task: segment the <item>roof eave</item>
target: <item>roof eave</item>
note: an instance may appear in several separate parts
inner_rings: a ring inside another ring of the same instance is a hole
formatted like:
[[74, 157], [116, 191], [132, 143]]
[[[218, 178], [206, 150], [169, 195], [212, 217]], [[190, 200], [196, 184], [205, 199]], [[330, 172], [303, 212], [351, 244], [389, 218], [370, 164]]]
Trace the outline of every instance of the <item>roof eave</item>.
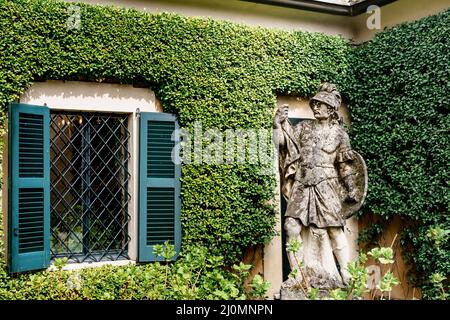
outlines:
[[380, 7], [396, 1], [398, 0], [369, 0], [362, 2], [349, 6], [313, 1], [309, 0], [240, 0], [242, 1], [266, 4], [269, 5], [287, 7], [301, 10], [305, 10], [318, 12], [337, 15], [354, 17], [361, 14], [366, 12], [368, 7], [372, 5], [375, 5]]

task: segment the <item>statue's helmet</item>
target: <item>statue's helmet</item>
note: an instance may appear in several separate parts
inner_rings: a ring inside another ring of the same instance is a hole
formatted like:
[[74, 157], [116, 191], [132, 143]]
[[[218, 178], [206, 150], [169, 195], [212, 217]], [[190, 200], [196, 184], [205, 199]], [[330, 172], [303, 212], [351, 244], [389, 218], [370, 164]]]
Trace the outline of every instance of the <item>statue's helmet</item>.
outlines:
[[322, 102], [326, 104], [332, 108], [336, 111], [338, 110], [341, 104], [342, 100], [341, 96], [335, 85], [327, 82], [324, 82], [320, 87], [319, 92], [309, 101], [311, 108], [315, 101]]

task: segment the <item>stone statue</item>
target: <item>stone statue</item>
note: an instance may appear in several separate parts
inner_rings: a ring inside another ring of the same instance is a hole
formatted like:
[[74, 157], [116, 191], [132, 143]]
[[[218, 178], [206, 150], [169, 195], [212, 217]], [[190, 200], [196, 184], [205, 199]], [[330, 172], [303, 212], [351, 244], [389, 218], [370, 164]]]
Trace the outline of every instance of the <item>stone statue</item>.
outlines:
[[[359, 210], [367, 193], [367, 169], [361, 156], [351, 149], [349, 137], [344, 128], [340, 125], [337, 111], [341, 104], [341, 96], [334, 84], [324, 83], [317, 94], [310, 101], [310, 106], [314, 114], [315, 120], [306, 120], [293, 127], [288, 120], [288, 106], [284, 105], [277, 110], [274, 120], [274, 129], [279, 147], [281, 193], [287, 202], [286, 217], [284, 226], [288, 242], [296, 238], [302, 245], [298, 252], [288, 254], [291, 271], [299, 267], [298, 260], [304, 263], [304, 274], [310, 286], [322, 289], [333, 289], [347, 285], [351, 279], [346, 267], [349, 262], [349, 250], [344, 228], [347, 218]], [[303, 276], [298, 272], [297, 278]]]

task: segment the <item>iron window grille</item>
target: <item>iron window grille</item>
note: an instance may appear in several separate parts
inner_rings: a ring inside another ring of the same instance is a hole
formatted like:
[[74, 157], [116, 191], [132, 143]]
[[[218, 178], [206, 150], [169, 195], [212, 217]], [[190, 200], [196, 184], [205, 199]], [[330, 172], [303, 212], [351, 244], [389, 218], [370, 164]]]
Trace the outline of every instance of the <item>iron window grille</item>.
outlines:
[[128, 246], [130, 239], [127, 231], [130, 218], [128, 211], [129, 202], [131, 197], [128, 190], [128, 183], [131, 176], [128, 170], [129, 153], [128, 148], [130, 133], [127, 126], [128, 116], [115, 114], [64, 112], [51, 112], [50, 131], [50, 150], [51, 172], [50, 176], [51, 216], [51, 258], [67, 257], [70, 262], [77, 262], [128, 259]]

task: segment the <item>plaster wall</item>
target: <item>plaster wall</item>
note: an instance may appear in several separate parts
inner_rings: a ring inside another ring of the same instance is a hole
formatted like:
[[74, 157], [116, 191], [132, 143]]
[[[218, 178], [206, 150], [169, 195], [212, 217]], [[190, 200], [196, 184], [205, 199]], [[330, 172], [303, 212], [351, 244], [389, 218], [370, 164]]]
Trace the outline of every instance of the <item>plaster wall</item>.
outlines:
[[331, 35], [339, 35], [356, 43], [366, 42], [385, 29], [401, 23], [413, 21], [438, 13], [450, 8], [449, 0], [399, 0], [385, 6], [381, 7], [381, 25], [379, 29], [369, 29], [367, 22], [373, 13], [364, 13], [354, 17], [341, 16], [303, 10], [235, 0], [131, 0], [127, 1], [115, 0], [63, 0], [67, 2], [83, 2], [91, 4], [110, 5], [119, 7], [132, 8], [145, 12], [154, 13], [168, 12], [192, 17], [211, 18], [217, 20], [224, 20], [251, 26], [256, 26], [293, 31], [320, 32]]
[[[378, 243], [379, 247], [392, 247], [394, 254], [394, 263], [391, 265], [382, 265], [375, 263], [371, 258], [366, 265], [373, 273], [369, 278], [369, 286], [372, 287], [379, 281], [379, 276], [384, 274], [388, 271], [392, 271], [395, 277], [400, 281], [399, 285], [395, 286], [391, 292], [391, 298], [404, 300], [419, 299], [422, 297], [420, 289], [414, 287], [409, 284], [408, 278], [408, 274], [410, 267], [403, 258], [402, 253], [402, 247], [400, 243], [400, 237], [403, 230], [406, 226], [404, 222], [397, 215], [388, 223]], [[367, 228], [377, 222], [374, 217], [366, 216], [358, 222], [360, 230]], [[369, 293], [365, 298], [372, 298]], [[379, 296], [378, 290], [375, 294]]]
[[92, 4], [111, 5], [129, 8], [134, 8], [138, 10], [153, 13], [169, 12], [194, 17], [211, 18], [217, 20], [225, 20], [251, 26], [258, 26], [286, 30], [297, 30], [315, 32], [321, 32], [332, 35], [341, 35], [345, 38], [351, 38], [353, 33], [351, 22], [346, 17], [281, 7], [235, 0], [132, 0], [128, 1], [112, 0], [64, 0], [68, 2], [83, 2]]
[[389, 28], [402, 23], [415, 21], [428, 16], [436, 14], [450, 8], [450, 2], [447, 0], [399, 0], [382, 7], [380, 15], [381, 21], [381, 29], [369, 29], [367, 26], [367, 20], [371, 14], [362, 14], [356, 17], [351, 18], [353, 31], [353, 39], [356, 43], [360, 43], [368, 41], [374, 37], [378, 33], [384, 31], [385, 28]]

